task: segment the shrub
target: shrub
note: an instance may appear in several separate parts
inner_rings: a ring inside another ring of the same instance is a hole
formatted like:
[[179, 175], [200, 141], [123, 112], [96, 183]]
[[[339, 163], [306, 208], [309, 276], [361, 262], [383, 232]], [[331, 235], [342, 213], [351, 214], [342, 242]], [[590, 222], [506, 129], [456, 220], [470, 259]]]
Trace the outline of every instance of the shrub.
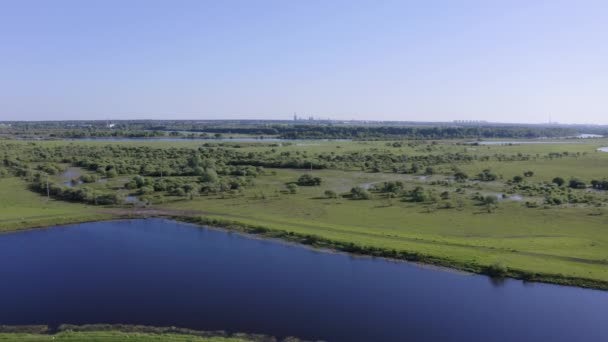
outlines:
[[586, 183], [583, 181], [577, 178], [572, 178], [569, 182], [569, 187], [575, 189], [582, 189], [586, 188]]
[[468, 179], [468, 175], [465, 173], [461, 171], [454, 173], [454, 179], [458, 182], [464, 182]]
[[294, 183], [289, 183], [288, 185], [287, 183], [287, 188], [290, 194], [296, 194], [298, 189], [298, 185]]
[[336, 192], [332, 190], [327, 190], [324, 192], [324, 196], [329, 199], [337, 198], [338, 196]]
[[502, 277], [506, 276], [508, 272], [508, 267], [506, 267], [503, 263], [499, 262], [496, 262], [486, 267], [485, 272], [487, 274], [493, 277], [501, 278]]
[[308, 174], [303, 174], [305, 175], [300, 176], [298, 180], [297, 181], [297, 185], [302, 186], [316, 186], [320, 185], [322, 181], [320, 177], [313, 177], [312, 175]]
[[486, 169], [481, 172], [483, 173], [478, 174], [478, 179], [481, 181], [495, 181], [497, 178], [498, 177], [489, 170], [491, 169]]
[[361, 187], [357, 186], [351, 189], [351, 198], [357, 200], [367, 200], [371, 199], [371, 194], [366, 190]]

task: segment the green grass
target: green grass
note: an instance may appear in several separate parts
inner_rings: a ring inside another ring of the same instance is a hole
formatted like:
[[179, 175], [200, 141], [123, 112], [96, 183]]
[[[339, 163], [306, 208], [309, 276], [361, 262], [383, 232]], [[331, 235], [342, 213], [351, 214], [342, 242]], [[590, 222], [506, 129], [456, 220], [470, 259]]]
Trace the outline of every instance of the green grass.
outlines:
[[98, 208], [77, 203], [69, 203], [50, 199], [28, 190], [26, 182], [16, 177], [0, 178], [0, 232], [31, 228], [80, 222], [100, 220], [110, 218], [109, 214], [104, 214], [100, 208]]
[[[155, 341], [228, 342], [275, 341], [277, 340], [270, 336], [255, 334], [237, 333], [231, 334], [221, 331], [201, 331], [172, 327], [160, 327], [136, 325], [110, 324], [96, 324], [80, 325], [62, 324], [54, 332], [46, 325], [0, 326], [0, 341], [100, 341], [107, 342], [130, 341]], [[295, 342], [301, 341], [295, 337], [288, 340]]]
[[124, 341], [135, 342], [155, 341], [184, 342], [188, 341], [195, 342], [243, 342], [254, 341], [249, 339], [220, 337], [201, 337], [189, 335], [173, 334], [159, 334], [137, 333], [131, 333], [105, 331], [101, 332], [61, 332], [53, 335], [33, 334], [0, 334], [0, 341], [25, 341], [29, 342], [48, 341], [88, 341], [111, 342], [120, 342]]

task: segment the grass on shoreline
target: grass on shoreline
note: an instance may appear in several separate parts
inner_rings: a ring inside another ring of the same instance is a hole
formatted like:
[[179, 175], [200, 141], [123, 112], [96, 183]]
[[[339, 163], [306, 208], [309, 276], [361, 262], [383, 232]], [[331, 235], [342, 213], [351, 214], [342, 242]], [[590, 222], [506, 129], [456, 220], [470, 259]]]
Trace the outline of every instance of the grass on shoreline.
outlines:
[[[276, 338], [264, 335], [239, 333], [231, 334], [221, 331], [201, 331], [171, 327], [158, 327], [134, 325], [105, 324], [75, 325], [65, 324], [58, 327], [57, 331], [53, 331], [46, 325], [24, 326], [0, 326], [0, 341], [30, 341], [34, 342], [43, 341], [89, 341], [112, 342], [127, 341], [131, 342], [158, 341], [180, 342], [184, 341], [203, 342], [278, 342]], [[298, 338], [286, 338], [283, 342], [300, 342]]]
[[78, 203], [69, 203], [44, 197], [29, 190], [26, 183], [20, 179], [15, 177], [9, 178], [0, 178], [0, 232], [4, 232], [50, 226], [102, 220], [111, 218], [111, 215], [105, 214], [98, 208]]

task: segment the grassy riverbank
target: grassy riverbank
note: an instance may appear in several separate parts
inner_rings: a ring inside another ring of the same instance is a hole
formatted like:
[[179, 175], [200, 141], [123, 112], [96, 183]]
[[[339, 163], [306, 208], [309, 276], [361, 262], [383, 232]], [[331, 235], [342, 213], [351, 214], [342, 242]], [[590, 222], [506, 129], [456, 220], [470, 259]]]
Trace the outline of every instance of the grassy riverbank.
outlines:
[[[61, 325], [56, 331], [52, 331], [45, 325], [33, 326], [0, 326], [0, 341], [17, 341], [30, 342], [47, 341], [84, 341], [117, 342], [127, 341], [132, 342], [162, 341], [175, 342], [253, 342], [278, 342], [276, 338], [264, 335], [239, 333], [229, 334], [221, 331], [215, 332], [200, 331], [170, 327], [159, 327], [128, 325], [110, 325], [97, 324], [93, 325]], [[286, 338], [284, 342], [299, 342], [298, 338]]]
[[30, 342], [47, 341], [87, 341], [114, 342], [125, 341], [136, 342], [153, 341], [184, 342], [188, 341], [195, 342], [248, 342], [253, 340], [237, 338], [215, 337], [201, 337], [185, 335], [171, 334], [156, 334], [134, 333], [112, 332], [62, 332], [50, 335], [32, 334], [0, 334], [0, 341], [26, 341]]
[[[318, 248], [335, 250], [353, 254], [387, 258], [414, 262], [444, 267], [501, 278], [508, 277], [527, 281], [540, 282], [597, 289], [608, 290], [608, 281], [574, 276], [568, 276], [560, 273], [532, 272], [525, 269], [517, 269], [501, 263], [486, 264], [482, 262], [469, 261], [438, 254], [419, 252], [413, 249], [403, 249], [380, 247], [370, 244], [355, 243], [351, 241], [328, 238], [318, 235], [294, 232], [292, 231], [219, 218], [184, 216], [176, 216], [172, 219], [195, 224], [222, 228], [271, 239], [278, 239]], [[462, 248], [466, 246], [450, 246]]]
[[78, 203], [65, 202], [47, 198], [29, 190], [25, 181], [15, 177], [8, 178], [0, 178], [0, 232], [13, 231], [34, 228], [102, 220], [112, 218], [112, 216], [104, 213], [98, 208]]

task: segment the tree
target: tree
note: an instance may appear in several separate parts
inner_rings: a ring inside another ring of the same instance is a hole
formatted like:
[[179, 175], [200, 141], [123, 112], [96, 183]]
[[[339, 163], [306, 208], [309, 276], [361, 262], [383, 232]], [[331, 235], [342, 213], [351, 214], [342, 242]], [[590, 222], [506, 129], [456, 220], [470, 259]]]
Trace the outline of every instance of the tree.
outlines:
[[458, 182], [464, 182], [469, 178], [467, 174], [461, 171], [459, 171], [454, 174], [454, 179]]
[[418, 186], [413, 190], [410, 193], [413, 202], [426, 202], [429, 198], [427, 191], [425, 191], [423, 187]]
[[214, 169], [208, 168], [203, 172], [199, 179], [201, 183], [215, 183], [217, 182], [219, 178], [216, 171]]
[[516, 183], [521, 183], [523, 181], [523, 177], [518, 175], [513, 177], [513, 182]]
[[572, 178], [569, 182], [569, 187], [575, 189], [582, 189], [586, 188], [586, 183], [580, 179], [576, 178]]
[[559, 177], [555, 177], [552, 181], [552, 183], [556, 184], [561, 187], [564, 183], [565, 185], [565, 180], [563, 178]]
[[333, 199], [338, 197], [337, 193], [335, 191], [331, 190], [327, 190], [324, 192], [324, 196], [329, 199]]
[[351, 189], [351, 198], [357, 200], [367, 200], [371, 199], [371, 194], [366, 190], [361, 187], [357, 186]]
[[532, 177], [534, 174], [534, 172], [532, 171], [525, 171], [524, 174], [525, 177]]
[[485, 182], [493, 181], [497, 179], [497, 177], [496, 175], [492, 173], [490, 169], [485, 169], [481, 172], [483, 173], [478, 174], [478, 179], [481, 181], [487, 181]]
[[288, 185], [287, 183], [287, 188], [290, 194], [296, 194], [298, 189], [298, 188], [297, 184], [293, 183], [289, 183]]
[[133, 180], [138, 188], [140, 188], [146, 184], [146, 182], [145, 178], [139, 175], [138, 175], [134, 177]]
[[490, 196], [484, 196], [481, 198], [482, 206], [483, 204], [488, 212], [488, 213], [492, 213], [496, 208], [498, 204], [498, 198], [495, 196], [488, 195]]
[[308, 174], [303, 174], [305, 175], [301, 175], [297, 181], [297, 184], [301, 186], [316, 186], [320, 185], [322, 181], [320, 177], [313, 177], [312, 175]]
[[189, 166], [193, 168], [200, 166], [202, 164], [202, 160], [200, 155], [197, 151], [190, 159], [189, 162]]

